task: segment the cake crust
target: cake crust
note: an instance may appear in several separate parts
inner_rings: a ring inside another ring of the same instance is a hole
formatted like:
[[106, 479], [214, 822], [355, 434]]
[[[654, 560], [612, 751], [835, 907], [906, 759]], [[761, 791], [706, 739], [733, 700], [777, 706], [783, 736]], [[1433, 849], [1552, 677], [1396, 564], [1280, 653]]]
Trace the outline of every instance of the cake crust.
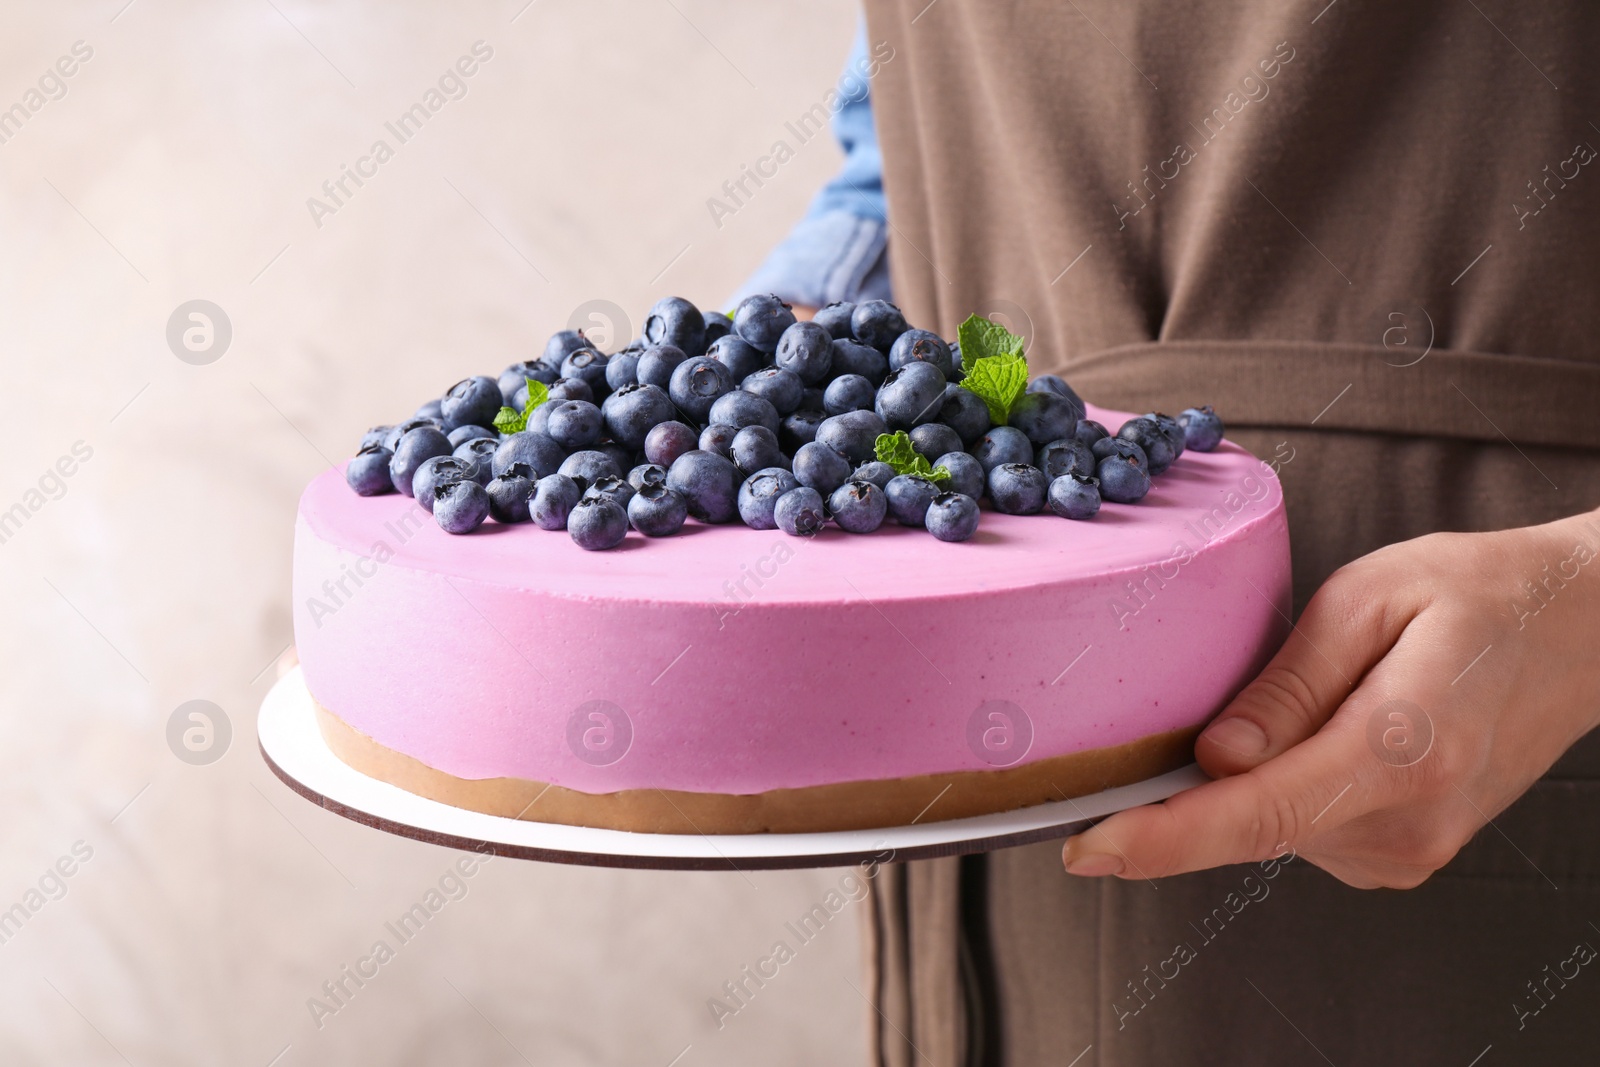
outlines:
[[1048, 757], [1013, 767], [842, 782], [745, 794], [628, 788], [611, 793], [589, 793], [521, 777], [462, 779], [374, 741], [318, 702], [317, 717], [321, 734], [337, 758], [363, 774], [435, 801], [484, 814], [557, 824], [658, 834], [738, 834], [849, 831], [973, 817], [1084, 796], [1170, 772], [1190, 762], [1199, 726], [1158, 733], [1123, 744]]

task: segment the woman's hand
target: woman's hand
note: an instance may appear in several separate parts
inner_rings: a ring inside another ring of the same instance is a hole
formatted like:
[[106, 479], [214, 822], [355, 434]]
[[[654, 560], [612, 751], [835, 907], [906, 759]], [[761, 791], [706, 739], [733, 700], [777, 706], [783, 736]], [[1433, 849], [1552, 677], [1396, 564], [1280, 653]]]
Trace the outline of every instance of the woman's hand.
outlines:
[[1198, 762], [1216, 780], [1155, 805], [1120, 812], [1065, 843], [1063, 857], [1069, 874], [1152, 878], [1295, 852], [1352, 886], [1411, 888], [1445, 865], [1484, 824], [1522, 794], [1576, 741], [1600, 722], [1600, 511], [1542, 526], [1481, 534], [1436, 534], [1383, 548], [1338, 570], [1317, 593], [1281, 651], [1200, 736], [1195, 748]]

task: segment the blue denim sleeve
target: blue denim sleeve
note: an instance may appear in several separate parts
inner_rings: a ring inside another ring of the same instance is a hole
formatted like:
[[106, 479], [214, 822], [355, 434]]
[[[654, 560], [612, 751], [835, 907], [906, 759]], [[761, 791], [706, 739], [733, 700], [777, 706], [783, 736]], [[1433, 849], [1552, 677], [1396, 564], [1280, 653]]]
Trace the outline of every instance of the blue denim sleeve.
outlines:
[[871, 106], [869, 79], [878, 66], [869, 55], [864, 23], [858, 32], [838, 88], [839, 95], [830, 125], [846, 157], [841, 170], [815, 196], [804, 217], [738, 291], [734, 301], [755, 293], [775, 293], [788, 302], [818, 307], [840, 300], [888, 299], [890, 294], [887, 267], [887, 223], [881, 157]]

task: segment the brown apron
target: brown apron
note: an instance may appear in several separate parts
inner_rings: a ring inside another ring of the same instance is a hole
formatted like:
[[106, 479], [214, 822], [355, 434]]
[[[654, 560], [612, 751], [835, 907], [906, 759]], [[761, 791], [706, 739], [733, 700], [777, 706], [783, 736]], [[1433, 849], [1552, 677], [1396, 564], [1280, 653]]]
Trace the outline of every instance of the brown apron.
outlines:
[[[867, 0], [870, 39], [894, 47], [873, 88], [891, 212], [891, 279], [907, 318], [949, 334], [974, 309], [1004, 316], [1029, 336], [1033, 369], [1062, 372], [1091, 402], [1135, 412], [1213, 402], [1236, 440], [1280, 465], [1291, 527], [1297, 610], [1337, 566], [1385, 544], [1439, 530], [1486, 530], [1541, 523], [1600, 505], [1600, 114], [1595, 74], [1600, 10], [1585, 2], [1263, 0]], [[1600, 736], [1589, 737], [1432, 880], [1412, 892], [1354, 891], [1300, 861], [1264, 879], [1256, 868], [1232, 868], [1147, 883], [1065, 877], [1056, 843], [895, 867], [877, 881], [869, 954], [877, 1010], [872, 1051], [881, 1065], [1141, 1065], [1594, 1063], [1600, 1055], [1600, 967], [1573, 963], [1580, 943], [1600, 948]], [[1171, 962], [1180, 942], [1194, 958]]]

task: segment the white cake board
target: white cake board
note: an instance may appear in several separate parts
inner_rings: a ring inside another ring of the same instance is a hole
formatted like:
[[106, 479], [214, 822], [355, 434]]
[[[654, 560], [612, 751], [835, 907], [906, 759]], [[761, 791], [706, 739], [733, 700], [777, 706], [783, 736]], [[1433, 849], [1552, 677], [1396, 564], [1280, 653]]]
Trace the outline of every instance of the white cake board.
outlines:
[[649, 834], [542, 823], [482, 814], [432, 801], [369, 777], [341, 762], [325, 744], [316, 722], [315, 706], [297, 666], [276, 683], [263, 702], [258, 719], [259, 746], [269, 766], [292, 790], [334, 813], [391, 833], [457, 849], [483, 851], [507, 857], [596, 866], [666, 869], [737, 870], [850, 866], [867, 860], [909, 860], [982, 852], [1066, 836], [1118, 810], [1160, 801], [1209, 779], [1194, 765], [1134, 784], [1067, 801], [1052, 802], [1000, 814], [879, 829], [803, 834], [697, 835]]

